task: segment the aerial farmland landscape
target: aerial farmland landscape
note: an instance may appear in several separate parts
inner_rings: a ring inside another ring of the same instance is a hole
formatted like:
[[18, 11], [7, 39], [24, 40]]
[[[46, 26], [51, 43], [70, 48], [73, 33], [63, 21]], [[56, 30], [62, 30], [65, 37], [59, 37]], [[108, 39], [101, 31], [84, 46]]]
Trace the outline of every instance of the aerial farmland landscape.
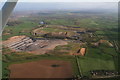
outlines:
[[[65, 80], [69, 79], [70, 80], [105, 80], [103, 79], [110, 80], [116, 80], [120, 76], [118, 60], [119, 56], [120, 56], [119, 51], [120, 46], [118, 40], [118, 15], [116, 3], [18, 3], [15, 8], [13, 12], [9, 18], [7, 23], [2, 34], [2, 59], [3, 69], [2, 74], [3, 78], [49, 78], [47, 79], [53, 78], [57, 79], [57, 78]], [[102, 6], [108, 5], [106, 8]]]

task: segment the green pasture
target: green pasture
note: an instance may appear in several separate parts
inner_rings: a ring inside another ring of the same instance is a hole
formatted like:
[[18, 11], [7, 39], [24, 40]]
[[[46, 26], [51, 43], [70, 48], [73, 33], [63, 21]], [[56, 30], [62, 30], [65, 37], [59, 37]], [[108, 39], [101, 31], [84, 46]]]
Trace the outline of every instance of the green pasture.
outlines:
[[2, 38], [4, 40], [5, 40], [13, 36], [24, 35], [30, 36], [31, 34], [31, 30], [37, 26], [38, 24], [27, 21], [24, 22], [24, 23], [14, 26], [6, 26], [3, 32], [3, 34], [6, 33], [6, 32], [11, 34], [7, 35], [3, 35]]

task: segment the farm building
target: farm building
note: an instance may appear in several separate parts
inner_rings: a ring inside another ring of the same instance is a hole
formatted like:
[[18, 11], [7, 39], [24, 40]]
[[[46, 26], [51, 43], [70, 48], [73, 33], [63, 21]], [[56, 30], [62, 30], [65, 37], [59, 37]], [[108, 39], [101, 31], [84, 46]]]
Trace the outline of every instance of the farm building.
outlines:
[[40, 25], [44, 25], [46, 23], [44, 21], [40, 21], [39, 23]]

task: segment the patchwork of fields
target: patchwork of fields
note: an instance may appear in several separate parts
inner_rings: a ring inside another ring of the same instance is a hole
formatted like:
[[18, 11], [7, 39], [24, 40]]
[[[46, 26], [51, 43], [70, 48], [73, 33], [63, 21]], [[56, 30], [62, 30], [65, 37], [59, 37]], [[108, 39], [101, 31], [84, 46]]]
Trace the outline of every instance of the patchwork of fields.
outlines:
[[[90, 72], [90, 71], [97, 70], [112, 70], [117, 71], [118, 69], [118, 59], [119, 45], [117, 40], [118, 38], [116, 17], [109, 14], [108, 13], [104, 14], [105, 18], [103, 18], [103, 15], [99, 14], [92, 14], [70, 13], [73, 15], [68, 15], [69, 12], [64, 13], [63, 15], [62, 11], [59, 15], [55, 13], [55, 15], [51, 14], [43, 15], [45, 14], [35, 14], [31, 16], [27, 17], [21, 17], [17, 20], [21, 22], [22, 23], [15, 25], [7, 25], [3, 32], [3, 41], [5, 41], [11, 37], [24, 35], [30, 37], [33, 41], [45, 39], [44, 40], [51, 40], [59, 39], [68, 43], [64, 45], [58, 45], [48, 51], [44, 52], [46, 53], [42, 55], [36, 55], [36, 54], [35, 50], [32, 54], [27, 52], [21, 51], [20, 52], [14, 51], [8, 48], [3, 46], [3, 57], [3, 78], [33, 78], [66, 78], [81, 77], [80, 75], [86, 76], [90, 78], [93, 76]], [[83, 56], [79, 55], [81, 48], [85, 48], [85, 55]], [[47, 23], [44, 25], [39, 24], [39, 23], [42, 19], [43, 20]], [[37, 29], [38, 30], [33, 36], [33, 32]], [[50, 43], [53, 44], [54, 46], [54, 41]], [[43, 52], [40, 50], [36, 51], [39, 52]], [[80, 74], [79, 67], [81, 71], [81, 73]], [[78, 54], [78, 55], [74, 55], [74, 54]]]

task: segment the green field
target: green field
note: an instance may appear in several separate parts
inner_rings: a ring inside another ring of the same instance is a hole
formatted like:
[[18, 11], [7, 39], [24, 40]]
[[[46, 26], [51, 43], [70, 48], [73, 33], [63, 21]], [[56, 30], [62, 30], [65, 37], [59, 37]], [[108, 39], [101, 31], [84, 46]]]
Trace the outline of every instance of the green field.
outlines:
[[[103, 60], [99, 59], [95, 58], [97, 59], [87, 57], [81, 58], [80, 56], [79, 61], [82, 72], [82, 74], [86, 76], [90, 76], [90, 71], [93, 70], [115, 70], [114, 61], [110, 60]], [[106, 64], [107, 64], [107, 65], [106, 66]]]
[[[90, 76], [90, 71], [93, 70], [116, 70], [114, 63], [113, 57], [110, 55], [106, 53], [104, 53], [98, 49], [90, 48], [88, 48], [87, 53], [85, 57], [79, 57], [80, 66], [82, 71], [83, 75]], [[112, 49], [111, 51], [113, 51]]]
[[6, 32], [11, 34], [7, 35], [3, 35], [2, 38], [4, 40], [5, 40], [13, 36], [24, 35], [30, 36], [31, 34], [32, 29], [34, 29], [38, 24], [30, 22], [31, 21], [24, 21], [23, 23], [18, 25], [12, 26], [6, 26], [4, 30], [3, 34], [6, 33]]

